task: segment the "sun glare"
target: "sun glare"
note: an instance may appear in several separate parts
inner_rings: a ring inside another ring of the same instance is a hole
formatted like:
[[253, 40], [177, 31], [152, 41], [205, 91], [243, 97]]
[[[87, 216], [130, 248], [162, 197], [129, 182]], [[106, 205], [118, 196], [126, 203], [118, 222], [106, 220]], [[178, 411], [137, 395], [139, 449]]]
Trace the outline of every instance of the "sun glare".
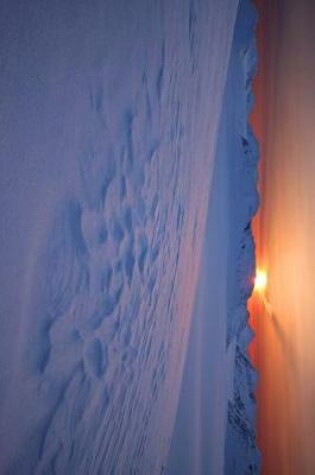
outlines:
[[256, 273], [254, 287], [254, 291], [261, 293], [264, 293], [265, 290], [267, 285], [267, 272], [264, 270], [258, 268]]

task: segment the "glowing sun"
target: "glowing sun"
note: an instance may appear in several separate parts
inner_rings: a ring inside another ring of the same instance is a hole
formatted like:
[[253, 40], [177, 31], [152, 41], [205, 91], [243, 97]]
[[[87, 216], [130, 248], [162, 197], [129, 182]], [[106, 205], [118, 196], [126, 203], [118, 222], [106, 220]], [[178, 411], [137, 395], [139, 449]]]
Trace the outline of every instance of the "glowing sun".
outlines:
[[254, 285], [254, 291], [261, 293], [265, 293], [264, 292], [266, 289], [268, 279], [267, 278], [267, 272], [264, 270], [258, 268], [256, 272], [255, 280]]

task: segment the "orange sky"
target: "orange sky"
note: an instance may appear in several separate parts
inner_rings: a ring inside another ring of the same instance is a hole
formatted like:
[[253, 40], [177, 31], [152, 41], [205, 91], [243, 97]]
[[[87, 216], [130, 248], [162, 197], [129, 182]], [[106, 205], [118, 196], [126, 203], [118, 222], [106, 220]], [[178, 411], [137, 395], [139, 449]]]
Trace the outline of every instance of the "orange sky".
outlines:
[[257, 394], [258, 400], [258, 441], [262, 454], [262, 473], [269, 475], [314, 475], [315, 459], [315, 295], [314, 287], [315, 255], [314, 250], [315, 220], [315, 52], [315, 3], [307, 0], [256, 0], [261, 15], [257, 33], [260, 59], [259, 71], [255, 84], [256, 106], [251, 120], [261, 148], [260, 177], [261, 208], [254, 224], [258, 264], [268, 267], [269, 279], [267, 297], [272, 306], [272, 315], [268, 315], [260, 299], [255, 295], [249, 303], [257, 338], [251, 349], [260, 377]]

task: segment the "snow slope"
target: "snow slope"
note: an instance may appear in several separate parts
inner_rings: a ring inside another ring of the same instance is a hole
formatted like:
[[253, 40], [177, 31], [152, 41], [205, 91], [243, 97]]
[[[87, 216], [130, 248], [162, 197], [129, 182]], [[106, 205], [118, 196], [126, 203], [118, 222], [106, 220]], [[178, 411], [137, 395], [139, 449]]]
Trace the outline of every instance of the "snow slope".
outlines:
[[237, 4], [237, 0], [103, 1], [13, 1], [1, 3], [0, 19], [1, 95], [0, 153], [1, 200], [0, 205], [1, 298], [0, 373], [0, 472], [25, 474], [44, 473], [130, 473], [151, 474], [163, 472], [169, 448], [189, 330], [204, 234], [216, 139]]
[[168, 466], [168, 474], [173, 475], [217, 475], [221, 474], [242, 475], [259, 472], [259, 456], [256, 445], [255, 418], [256, 408], [254, 393], [257, 376], [247, 354], [248, 345], [253, 335], [248, 323], [247, 300], [252, 290], [252, 280], [255, 265], [254, 246], [251, 230], [251, 220], [258, 207], [257, 182], [257, 167], [258, 151], [257, 144], [248, 125], [248, 115], [252, 105], [251, 81], [256, 68], [255, 27], [257, 15], [250, 1], [242, 0], [238, 10], [233, 39], [215, 157], [215, 171], [210, 196], [201, 272], [197, 291], [188, 352]]
[[201, 269], [193, 315], [191, 331], [177, 415], [168, 463], [168, 474], [173, 475], [190, 475], [213, 474], [218, 475], [223, 473], [227, 400], [228, 388], [232, 385], [234, 352], [226, 351], [227, 313], [228, 305], [227, 296], [228, 256], [230, 203], [228, 199], [229, 189], [229, 156], [221, 150], [217, 150], [215, 168], [210, 196], [206, 230]]

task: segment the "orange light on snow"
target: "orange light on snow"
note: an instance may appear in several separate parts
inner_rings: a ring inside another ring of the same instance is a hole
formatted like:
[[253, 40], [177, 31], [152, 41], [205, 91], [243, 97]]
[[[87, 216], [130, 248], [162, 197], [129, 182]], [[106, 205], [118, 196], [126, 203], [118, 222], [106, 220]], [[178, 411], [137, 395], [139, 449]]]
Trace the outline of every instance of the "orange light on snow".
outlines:
[[268, 280], [267, 277], [267, 272], [264, 270], [258, 268], [256, 273], [254, 287], [254, 291], [262, 294], [265, 292]]

